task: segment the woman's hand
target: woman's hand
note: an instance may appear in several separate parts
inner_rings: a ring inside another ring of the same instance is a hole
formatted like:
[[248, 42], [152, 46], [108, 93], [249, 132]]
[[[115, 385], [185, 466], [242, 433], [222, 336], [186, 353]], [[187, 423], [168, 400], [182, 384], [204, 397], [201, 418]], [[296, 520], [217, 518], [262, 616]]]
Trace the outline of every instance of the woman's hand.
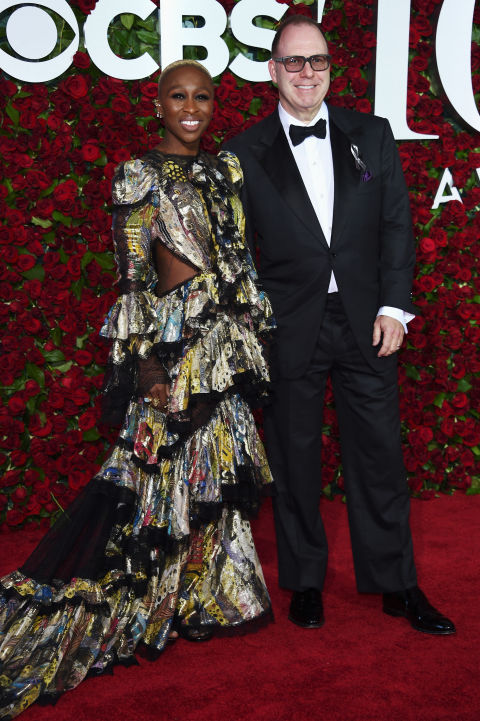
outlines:
[[153, 407], [159, 410], [165, 411], [168, 402], [168, 398], [170, 393], [170, 385], [166, 383], [156, 383], [149, 389], [148, 396], [151, 400], [151, 403]]

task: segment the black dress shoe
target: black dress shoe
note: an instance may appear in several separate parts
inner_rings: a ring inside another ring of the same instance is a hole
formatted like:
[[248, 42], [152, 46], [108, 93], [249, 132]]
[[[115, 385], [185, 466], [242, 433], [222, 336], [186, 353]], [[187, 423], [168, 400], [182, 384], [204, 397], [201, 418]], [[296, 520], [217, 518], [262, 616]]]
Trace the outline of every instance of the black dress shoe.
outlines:
[[288, 619], [298, 625], [305, 628], [320, 628], [325, 622], [323, 610], [322, 595], [318, 589], [311, 588], [304, 591], [295, 591], [292, 596]]
[[405, 617], [410, 623], [413, 628], [419, 631], [436, 635], [449, 635], [456, 632], [455, 626], [452, 621], [445, 617], [430, 604], [425, 595], [417, 585], [402, 592], [396, 593], [383, 593], [383, 610], [386, 614], [397, 617]]

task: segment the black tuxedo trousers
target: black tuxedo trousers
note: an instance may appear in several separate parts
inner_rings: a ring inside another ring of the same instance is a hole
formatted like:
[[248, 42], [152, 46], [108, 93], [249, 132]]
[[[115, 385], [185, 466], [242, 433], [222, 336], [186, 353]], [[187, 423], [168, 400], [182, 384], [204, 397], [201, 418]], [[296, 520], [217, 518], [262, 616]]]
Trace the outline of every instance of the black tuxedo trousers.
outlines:
[[397, 367], [392, 358], [385, 360], [384, 370], [373, 370], [361, 353], [351, 330], [338, 293], [329, 294], [323, 320], [313, 356], [306, 373], [295, 379], [280, 378], [276, 381], [273, 404], [265, 411], [265, 431], [267, 451], [277, 489], [274, 505], [278, 549], [280, 586], [296, 590], [323, 587], [327, 564], [327, 542], [319, 508], [322, 491], [321, 466], [322, 420], [326, 380], [331, 375], [339, 426], [345, 487], [357, 587], [360, 592], [396, 591], [417, 584], [409, 522], [409, 498], [401, 448], [398, 397]]

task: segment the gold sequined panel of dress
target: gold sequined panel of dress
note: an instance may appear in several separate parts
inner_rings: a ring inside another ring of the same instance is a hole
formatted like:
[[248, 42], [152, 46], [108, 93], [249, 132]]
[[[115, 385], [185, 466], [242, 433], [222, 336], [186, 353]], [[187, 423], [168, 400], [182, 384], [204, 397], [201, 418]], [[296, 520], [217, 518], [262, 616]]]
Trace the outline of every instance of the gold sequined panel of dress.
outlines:
[[[269, 301], [258, 286], [256, 274], [243, 238], [244, 220], [238, 192], [243, 178], [236, 157], [224, 152], [217, 158], [202, 154], [191, 159], [152, 152], [142, 159], [126, 162], [118, 168], [113, 187], [114, 214], [113, 227], [120, 296], [105, 320], [101, 334], [111, 341], [110, 367], [105, 386], [106, 405], [121, 411], [123, 421], [116, 445], [95, 478], [49, 532], [24, 565], [1, 580], [0, 615], [0, 664], [1, 718], [12, 718], [40, 697], [52, 699], [79, 684], [90, 671], [100, 673], [116, 662], [130, 663], [139, 642], [153, 653], [162, 651], [175, 624], [212, 628], [236, 628], [269, 615], [270, 602], [247, 518], [256, 509], [261, 492], [272, 480], [250, 405], [266, 395], [269, 378], [262, 351], [262, 339], [274, 326]], [[158, 277], [154, 263], [157, 243], [191, 269], [189, 280], [157, 296]], [[171, 391], [166, 409], [156, 409], [143, 388], [139, 375], [142, 361], [167, 373]]]

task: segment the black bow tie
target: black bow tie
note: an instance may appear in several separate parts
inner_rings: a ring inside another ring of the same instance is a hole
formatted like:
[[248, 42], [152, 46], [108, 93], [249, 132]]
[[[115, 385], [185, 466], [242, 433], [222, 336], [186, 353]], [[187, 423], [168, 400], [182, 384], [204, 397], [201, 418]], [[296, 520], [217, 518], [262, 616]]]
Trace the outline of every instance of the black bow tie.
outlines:
[[289, 134], [293, 145], [296, 146], [303, 142], [306, 138], [313, 135], [319, 138], [324, 139], [326, 136], [326, 120], [322, 118], [313, 126], [304, 126], [290, 125]]

